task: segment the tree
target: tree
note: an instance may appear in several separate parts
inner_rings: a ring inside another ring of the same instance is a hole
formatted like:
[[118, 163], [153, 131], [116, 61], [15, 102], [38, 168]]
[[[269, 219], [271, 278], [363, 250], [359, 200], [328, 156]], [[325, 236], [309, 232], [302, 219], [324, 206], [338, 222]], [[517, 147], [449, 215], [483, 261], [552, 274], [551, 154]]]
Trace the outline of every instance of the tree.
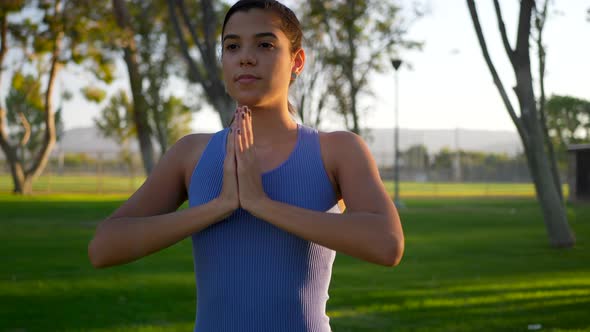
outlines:
[[[110, 47], [114, 50], [123, 50], [123, 57], [129, 73], [132, 98], [130, 115], [132, 120], [133, 134], [141, 142], [144, 138], [149, 140], [149, 144], [145, 144], [141, 152], [145, 170], [149, 173], [154, 161], [154, 150], [149, 147], [155, 141], [160, 145], [160, 155], [164, 154], [170, 145], [176, 142], [170, 138], [177, 137], [178, 132], [188, 133], [190, 122], [190, 107], [183, 103], [181, 107], [174, 107], [174, 116], [178, 115], [184, 121], [182, 125], [183, 129], [179, 131], [179, 123], [171, 123], [176, 120], [170, 117], [170, 105], [178, 106], [179, 98], [175, 97], [170, 90], [169, 82], [171, 76], [182, 77], [182, 67], [177, 65], [175, 36], [172, 27], [167, 21], [168, 16], [166, 2], [156, 1], [149, 2], [137, 0], [133, 1], [118, 1], [112, 6], [104, 6], [109, 9], [108, 17], [113, 17], [113, 12], [117, 15], [118, 36]], [[94, 86], [88, 86], [83, 89], [84, 97], [93, 102], [99, 103], [106, 97], [106, 92], [101, 88]], [[115, 128], [119, 123], [112, 121], [103, 124]], [[120, 92], [113, 99], [121, 100]], [[187, 113], [178, 113], [181, 109]], [[196, 108], [196, 102], [191, 107]]]
[[[7, 124], [22, 124], [9, 126], [12, 129], [9, 134], [9, 140], [12, 142], [20, 142], [16, 147], [16, 155], [22, 165], [26, 165], [30, 163], [30, 156], [33, 156], [42, 147], [44, 140], [44, 105], [41, 80], [30, 74], [25, 75], [21, 72], [17, 72], [13, 75], [11, 86], [5, 101], [7, 110], [11, 110], [7, 114]], [[63, 125], [61, 117], [61, 105], [55, 112], [56, 141], [58, 141], [63, 134]], [[69, 98], [67, 94], [62, 99]]]
[[182, 137], [190, 133], [191, 131], [190, 125], [192, 116], [191, 108], [185, 104], [185, 102], [180, 98], [174, 96], [170, 96], [163, 102], [161, 110], [161, 124], [165, 125], [160, 129], [164, 132], [164, 136], [167, 145], [172, 145]]
[[187, 6], [184, 0], [167, 0], [170, 20], [179, 42], [179, 52], [186, 63], [189, 81], [196, 83], [200, 85], [207, 101], [217, 111], [223, 125], [228, 125], [233, 117], [235, 107], [235, 103], [226, 92], [221, 72], [220, 63], [218, 59], [218, 44], [220, 40], [220, 23], [223, 13], [227, 10], [227, 6], [219, 1], [205, 0], [199, 0], [197, 9], [197, 1], [194, 1], [194, 6]]
[[131, 21], [131, 17], [126, 4], [124, 0], [113, 0], [113, 11], [118, 25], [124, 32], [126, 36], [123, 46], [124, 55], [124, 59], [127, 66], [133, 101], [134, 109], [133, 116], [145, 171], [148, 175], [153, 168], [155, 161], [153, 147], [151, 138], [152, 132], [149, 122], [148, 113], [148, 105], [145, 97], [143, 93], [143, 79], [140, 70], [139, 53], [135, 37], [136, 33]]
[[136, 133], [135, 125], [133, 115], [133, 106], [127, 94], [124, 90], [120, 90], [109, 99], [109, 104], [102, 109], [99, 117], [94, 119], [95, 126], [104, 137], [108, 137], [113, 139], [121, 144], [121, 158], [127, 165], [129, 170], [133, 171], [131, 154], [129, 150], [129, 141]]
[[545, 135], [533, 86], [533, 80], [531, 68], [530, 43], [532, 14], [535, 9], [535, 0], [520, 0], [519, 19], [518, 23], [516, 47], [513, 49], [509, 42], [499, 2], [498, 0], [494, 0], [495, 12], [504, 48], [516, 76], [516, 85], [514, 89], [520, 111], [518, 115], [510, 99], [490, 57], [474, 0], [467, 0], [467, 4], [477, 37], [486, 63], [490, 71], [496, 86], [522, 141], [532, 179], [534, 183], [537, 196], [541, 207], [550, 244], [555, 247], [572, 247], [575, 243], [575, 237], [568, 223], [564, 203], [561, 198], [555, 177], [555, 173], [551, 170], [551, 163], [548, 156]]
[[[303, 31], [304, 35], [302, 45], [307, 53], [305, 67], [296, 80], [290, 90], [290, 94], [295, 101], [295, 107], [302, 123], [317, 128], [319, 127], [324, 116], [329, 91], [326, 83], [328, 70], [325, 69], [320, 59], [321, 55], [325, 50], [325, 46], [317, 34], [311, 28]], [[302, 15], [303, 17], [301, 24], [307, 26], [306, 17]]]
[[[42, 108], [43, 120], [43, 139], [33, 154], [29, 163], [24, 162], [24, 154], [18, 155], [18, 150], [23, 151], [31, 136], [36, 137], [39, 132], [31, 133], [31, 126], [27, 116], [34, 112], [30, 107], [19, 111], [11, 109], [18, 97], [14, 94], [9, 108], [0, 107], [0, 144], [9, 164], [14, 185], [13, 192], [19, 194], [32, 194], [32, 183], [43, 171], [48, 161], [50, 153], [56, 141], [55, 113], [53, 107], [53, 95], [55, 79], [63, 61], [60, 57], [63, 49], [64, 32], [66, 27], [65, 13], [62, 2], [58, 0], [51, 5], [47, 3], [37, 3], [27, 4], [23, 1], [16, 1], [2, 4], [0, 8], [0, 27], [1, 31], [0, 62], [0, 77], [4, 73], [6, 55], [9, 50], [9, 42], [21, 48], [22, 52], [30, 63], [34, 64], [39, 78], [46, 76], [46, 86], [42, 98], [38, 87], [31, 92], [38, 95], [30, 98], [22, 98], [22, 103], [27, 103], [38, 111]], [[26, 5], [40, 13], [41, 20], [37, 21], [30, 19], [22, 20], [17, 23], [9, 22], [9, 12], [22, 9]], [[7, 113], [13, 113], [8, 118], [14, 120], [17, 113], [23, 128], [23, 136], [16, 142], [9, 138], [9, 128], [16, 123], [7, 123]], [[41, 97], [43, 102], [39, 103]], [[14, 93], [18, 91], [13, 89]]]
[[570, 96], [552, 95], [548, 100], [545, 106], [547, 114], [547, 123], [549, 131], [549, 135], [554, 141], [561, 151], [566, 151], [567, 145], [571, 144], [590, 143], [590, 101]]
[[407, 150], [401, 152], [401, 157], [404, 161], [404, 165], [408, 168], [414, 170], [420, 170], [425, 171], [429, 169], [430, 160], [427, 148], [422, 144], [410, 146]]
[[[54, 109], [55, 80], [64, 66], [85, 64], [96, 76], [107, 79], [112, 76], [112, 69], [107, 58], [95, 51], [94, 44], [107, 40], [110, 32], [108, 25], [98, 13], [100, 7], [89, 6], [89, 0], [69, 1], [37, 1], [31, 0], [4, 2], [0, 4], [1, 45], [0, 50], [0, 66], [2, 74], [7, 73], [23, 77], [31, 87], [39, 85], [39, 98], [32, 98], [32, 94], [25, 98], [19, 98], [18, 94], [28, 90], [23, 88], [14, 90], [7, 103], [7, 108], [0, 107], [0, 145], [7, 158], [14, 184], [14, 192], [20, 194], [30, 194], [32, 190], [32, 183], [44, 170], [59, 133], [59, 109]], [[33, 111], [31, 101], [37, 99], [43, 100], [36, 108], [41, 109], [41, 116]], [[18, 151], [30, 150], [27, 160], [22, 160], [18, 155]], [[62, 102], [70, 94], [66, 91], [62, 91]], [[19, 139], [15, 138], [14, 131], [24, 133]], [[42, 125], [35, 123], [39, 117], [43, 119]], [[8, 58], [12, 60], [10, 64], [4, 63]], [[29, 110], [27, 114], [21, 111], [25, 109]], [[35, 89], [28, 89], [32, 93]]]
[[360, 120], [361, 114], [359, 99], [363, 94], [371, 95], [368, 78], [373, 73], [383, 71], [389, 64], [388, 58], [401, 48], [416, 47], [417, 43], [405, 40], [406, 28], [400, 17], [400, 8], [390, 1], [372, 0], [333, 0], [323, 1], [315, 0], [305, 4], [303, 15], [305, 21], [304, 26], [310, 27], [314, 35], [313, 39], [320, 41], [325, 45], [317, 55], [327, 73], [326, 85], [331, 95], [334, 108], [342, 117], [348, 129], [358, 134], [361, 130]]
[[538, 106], [544, 141], [550, 163], [551, 169], [557, 190], [561, 200], [563, 201], [563, 193], [557, 164], [557, 160], [553, 145], [549, 136], [546, 117], [545, 105], [546, 101], [545, 84], [546, 62], [546, 46], [543, 41], [543, 32], [548, 16], [548, 12], [549, 0], [544, 0], [543, 4], [534, 10], [534, 29], [532, 34], [536, 45], [539, 64], [538, 66], [539, 76], [539, 87], [540, 95], [538, 103]]
[[[134, 107], [127, 94], [124, 90], [120, 90], [110, 98], [108, 105], [104, 107], [98, 117], [94, 119], [95, 126], [104, 137], [109, 137], [120, 143], [122, 148], [121, 155], [121, 159], [125, 161], [132, 171], [131, 158], [131, 152], [129, 148], [130, 139], [136, 135], [136, 128], [133, 115]], [[162, 130], [165, 136], [165, 145], [171, 145], [183, 136], [190, 133], [191, 109], [179, 98], [172, 96], [163, 102], [162, 109], [160, 112]]]
[[140, 70], [143, 81], [144, 93], [150, 117], [150, 124], [153, 129], [155, 137], [160, 146], [160, 155], [164, 154], [170, 145], [174, 144], [181, 136], [190, 133], [191, 109], [198, 110], [198, 105], [193, 98], [191, 105], [170, 93], [166, 93], [172, 75], [179, 77], [184, 77], [184, 67], [179, 65], [178, 43], [173, 27], [169, 24], [167, 6], [163, 1], [137, 1], [132, 4], [136, 13], [137, 31], [138, 47], [140, 58]]

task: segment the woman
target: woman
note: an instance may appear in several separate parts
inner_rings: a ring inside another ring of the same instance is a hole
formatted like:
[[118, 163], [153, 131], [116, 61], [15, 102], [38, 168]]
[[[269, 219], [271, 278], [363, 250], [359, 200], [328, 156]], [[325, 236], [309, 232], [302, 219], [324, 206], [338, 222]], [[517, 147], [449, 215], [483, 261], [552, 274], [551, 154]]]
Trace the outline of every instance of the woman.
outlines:
[[[195, 332], [251, 331], [330, 331], [329, 319], [325, 311], [332, 266], [336, 251], [384, 266], [397, 266], [403, 253], [404, 237], [397, 212], [382, 184], [374, 161], [361, 137], [348, 132], [323, 133], [296, 123], [291, 116], [292, 109], [288, 101], [288, 88], [305, 66], [305, 53], [301, 46], [302, 33], [297, 18], [288, 8], [275, 1], [241, 0], [226, 13], [222, 31], [222, 58], [223, 76], [228, 93], [238, 104], [231, 127], [214, 134], [194, 134], [182, 138], [167, 152], [138, 191], [98, 227], [89, 247], [90, 260], [95, 267], [104, 267], [129, 262], [165, 248], [192, 235], [197, 292], [197, 314]], [[346, 203], [346, 213], [341, 215], [338, 203], [341, 199]], [[175, 211], [188, 198], [190, 209]]]

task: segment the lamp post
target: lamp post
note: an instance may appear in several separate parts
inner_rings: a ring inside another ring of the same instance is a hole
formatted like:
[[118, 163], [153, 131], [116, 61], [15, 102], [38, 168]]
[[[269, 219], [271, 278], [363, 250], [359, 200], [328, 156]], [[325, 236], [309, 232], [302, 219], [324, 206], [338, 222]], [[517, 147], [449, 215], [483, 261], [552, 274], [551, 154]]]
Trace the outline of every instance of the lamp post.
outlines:
[[395, 70], [395, 99], [394, 122], [395, 120], [394, 129], [394, 194], [394, 204], [399, 208], [403, 207], [403, 203], [400, 199], [399, 192], [399, 126], [399, 120], [398, 116], [399, 110], [399, 87], [398, 70], [402, 63], [402, 59], [392, 59], [391, 62]]

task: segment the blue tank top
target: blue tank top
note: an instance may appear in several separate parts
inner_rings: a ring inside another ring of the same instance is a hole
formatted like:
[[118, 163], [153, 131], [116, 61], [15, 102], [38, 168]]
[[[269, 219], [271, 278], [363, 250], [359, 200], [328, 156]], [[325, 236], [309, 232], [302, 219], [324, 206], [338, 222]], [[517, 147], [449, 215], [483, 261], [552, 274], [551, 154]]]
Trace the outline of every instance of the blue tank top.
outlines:
[[[298, 237], [254, 216], [240, 208], [228, 217], [192, 235], [193, 252], [197, 297], [195, 332], [331, 332], [326, 305], [335, 251]], [[297, 143], [287, 160], [275, 169], [262, 174], [262, 181], [265, 192], [271, 199], [306, 209], [335, 213], [340, 213], [337, 203], [337, 198], [323, 164], [317, 130], [298, 124]], [[224, 129], [212, 136], [192, 174], [189, 189], [189, 206], [197, 206], [216, 198], [221, 190], [228, 129]]]

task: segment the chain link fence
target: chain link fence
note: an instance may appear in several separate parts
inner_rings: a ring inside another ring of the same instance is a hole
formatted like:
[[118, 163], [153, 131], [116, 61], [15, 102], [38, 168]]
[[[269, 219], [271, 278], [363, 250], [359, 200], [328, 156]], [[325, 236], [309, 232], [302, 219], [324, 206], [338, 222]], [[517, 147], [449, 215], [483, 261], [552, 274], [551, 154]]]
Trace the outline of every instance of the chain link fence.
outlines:
[[[444, 196], [455, 197], [534, 196], [534, 187], [530, 180], [528, 169], [524, 161], [505, 162], [499, 167], [489, 167], [484, 164], [472, 165], [457, 158], [449, 167], [434, 167], [423, 160], [408, 160], [408, 158], [400, 158], [400, 195], [407, 197], [439, 197]], [[144, 182], [145, 176], [140, 156], [136, 154], [123, 158], [103, 152], [88, 152], [90, 153], [60, 154], [51, 158], [44, 172], [33, 184], [33, 192], [37, 194], [68, 193], [111, 194], [131, 194]], [[391, 154], [373, 153], [380, 171], [381, 177], [389, 191], [393, 193], [393, 159]], [[5, 160], [0, 160], [0, 192], [10, 193], [14, 187], [9, 168]], [[567, 186], [563, 186], [567, 194]]]

